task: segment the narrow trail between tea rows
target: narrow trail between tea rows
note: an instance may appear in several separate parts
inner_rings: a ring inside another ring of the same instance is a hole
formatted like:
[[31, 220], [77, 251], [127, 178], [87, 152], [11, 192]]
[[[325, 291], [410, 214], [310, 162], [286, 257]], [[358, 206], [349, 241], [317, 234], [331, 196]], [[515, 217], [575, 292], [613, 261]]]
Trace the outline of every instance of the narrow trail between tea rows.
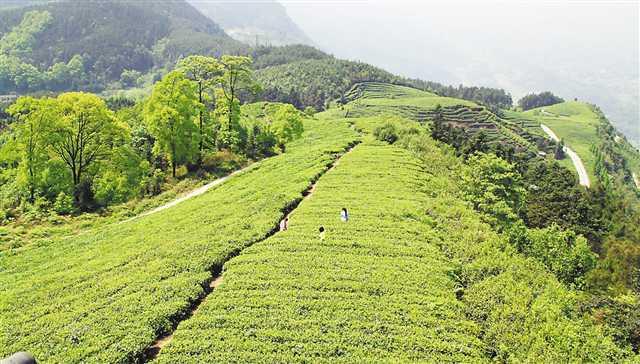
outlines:
[[[171, 331], [161, 335], [148, 347], [144, 351], [141, 358], [143, 362], [150, 362], [157, 358], [163, 348], [170, 344], [173, 338], [173, 334], [181, 322], [187, 320], [195, 314], [200, 306], [212, 292], [222, 284], [224, 280], [223, 275], [224, 268], [218, 272], [214, 272], [205, 292], [201, 297], [194, 301], [186, 315], [180, 320], [174, 323]], [[301, 203], [311, 197], [315, 190], [317, 182], [328, 172], [335, 168], [339, 163], [340, 159], [352, 151], [357, 145], [350, 146], [350, 147], [342, 153], [337, 156], [331, 163], [310, 185], [302, 194], [303, 198], [297, 201], [285, 215], [283, 218], [289, 218]], [[161, 207], [164, 209], [171, 207], [188, 198], [202, 194], [212, 187], [223, 182], [227, 179], [248, 169], [256, 164], [240, 170], [191, 192], [190, 194]], [[277, 234], [280, 230], [279, 224], [263, 238], [255, 242], [254, 244], [265, 240]], [[159, 207], [144, 214], [137, 216], [138, 217], [150, 214], [158, 211]], [[241, 252], [239, 252], [227, 258], [225, 262], [227, 262]], [[211, 186], [201, 191], [205, 187], [211, 185]], [[212, 184], [217, 182], [214, 186]]]

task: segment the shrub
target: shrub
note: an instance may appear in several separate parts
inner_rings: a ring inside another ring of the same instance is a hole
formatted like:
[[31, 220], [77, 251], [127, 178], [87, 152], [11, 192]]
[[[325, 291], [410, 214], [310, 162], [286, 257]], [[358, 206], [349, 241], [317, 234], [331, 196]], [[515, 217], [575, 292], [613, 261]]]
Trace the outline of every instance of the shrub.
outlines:
[[307, 106], [304, 110], [305, 115], [310, 116], [308, 117], [313, 117], [317, 112], [317, 110], [312, 106]]
[[597, 260], [597, 255], [592, 252], [586, 240], [583, 236], [575, 234], [572, 230], [562, 230], [558, 225], [554, 224], [549, 227], [544, 229], [531, 229], [527, 230], [523, 237], [517, 244], [518, 250], [524, 254], [535, 258], [540, 261], [564, 283], [572, 287], [581, 289], [585, 287], [585, 275], [595, 267]]
[[162, 186], [166, 179], [166, 174], [160, 169], [155, 169], [152, 174], [143, 178], [141, 182], [141, 186], [140, 190], [143, 195], [150, 195], [152, 196], [160, 194], [162, 191]]
[[398, 139], [398, 133], [395, 125], [389, 122], [375, 128], [374, 135], [378, 140], [387, 142], [387, 143], [391, 144], [395, 143]]
[[72, 213], [75, 209], [73, 205], [73, 201], [72, 197], [68, 195], [61, 191], [56, 198], [53, 207], [54, 211], [61, 215], [67, 215]]

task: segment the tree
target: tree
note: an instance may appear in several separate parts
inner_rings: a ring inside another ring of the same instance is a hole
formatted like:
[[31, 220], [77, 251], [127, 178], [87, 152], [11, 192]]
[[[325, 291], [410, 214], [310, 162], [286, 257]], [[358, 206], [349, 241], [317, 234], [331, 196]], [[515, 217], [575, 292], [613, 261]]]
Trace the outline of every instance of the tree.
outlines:
[[[108, 158], [114, 145], [123, 137], [125, 130], [119, 123], [102, 99], [95, 95], [81, 92], [63, 93], [56, 100], [56, 120], [52, 127], [51, 146], [53, 153], [59, 157], [69, 169], [72, 177], [74, 188], [78, 188], [83, 180], [84, 173], [95, 163]], [[80, 202], [76, 193], [76, 203]], [[84, 185], [83, 190], [88, 189]]]
[[528, 229], [525, 243], [519, 246], [519, 250], [526, 255], [534, 257], [541, 261], [545, 266], [557, 276], [559, 280], [575, 288], [581, 289], [585, 287], [586, 279], [586, 274], [596, 266], [597, 259], [597, 255], [592, 252], [585, 238], [576, 234], [570, 230], [562, 230], [557, 224], [553, 224], [545, 229]]
[[563, 138], [556, 146], [554, 152], [554, 158], [557, 160], [561, 160], [565, 158], [565, 153], [564, 148], [565, 146]]
[[240, 105], [238, 99], [228, 99], [220, 88], [215, 91], [217, 107], [214, 113], [215, 118], [219, 121], [216, 129], [215, 142], [217, 149], [237, 149], [241, 142], [240, 131]]
[[279, 106], [273, 117], [270, 128], [276, 138], [277, 144], [283, 152], [285, 149], [285, 144], [300, 137], [303, 133], [304, 127], [302, 122], [302, 118], [299, 111], [289, 104], [286, 104]]
[[194, 157], [197, 153], [197, 147], [199, 139], [194, 121], [203, 106], [197, 99], [197, 85], [188, 79], [182, 72], [172, 71], [156, 84], [149, 99], [145, 105], [143, 113], [148, 130], [155, 139], [154, 154], [168, 154], [172, 165], [172, 174], [175, 178], [177, 164], [192, 162]]
[[561, 98], [548, 91], [546, 91], [539, 94], [530, 94], [523, 97], [518, 101], [518, 105], [525, 111], [531, 109], [544, 106], [548, 106], [563, 102], [565, 101]]
[[[197, 84], [197, 89], [198, 100], [200, 104], [205, 105], [206, 103], [205, 97], [213, 92], [213, 88], [223, 74], [223, 66], [214, 57], [198, 56], [189, 56], [179, 63], [177, 68], [186, 75], [186, 77]], [[205, 114], [206, 108], [202, 107], [199, 113], [199, 131], [200, 135], [198, 161], [199, 166], [202, 161], [205, 137], [205, 126], [206, 128]], [[208, 99], [212, 99], [215, 101], [214, 96], [209, 95]], [[215, 103], [212, 108], [215, 109]]]
[[124, 69], [120, 77], [121, 84], [125, 87], [134, 87], [138, 84], [138, 80], [142, 75], [142, 73], [136, 70], [134, 70]]
[[221, 95], [226, 99], [227, 107], [227, 129], [232, 127], [235, 123], [234, 120], [239, 119], [239, 106], [235, 107], [237, 102], [239, 93], [243, 91], [257, 92], [260, 88], [254, 79], [254, 76], [251, 67], [252, 62], [251, 58], [240, 56], [235, 56], [223, 55], [220, 61], [223, 69], [223, 73], [219, 80], [219, 83], [222, 91]]
[[520, 210], [524, 207], [526, 192], [522, 185], [520, 176], [515, 169], [513, 165], [493, 154], [475, 153], [467, 161], [468, 166], [463, 175], [463, 189], [466, 195], [466, 199], [473, 203], [475, 209], [485, 214], [486, 218], [495, 226], [502, 230], [517, 221]]
[[26, 176], [29, 192], [29, 197], [30, 203], [34, 201], [40, 174], [47, 159], [47, 152], [49, 133], [49, 126], [53, 124], [55, 117], [56, 104], [54, 100], [48, 98], [36, 99], [32, 97], [21, 97], [7, 110], [9, 114], [17, 120], [15, 127], [15, 133], [18, 149], [22, 153], [20, 165], [26, 172]]

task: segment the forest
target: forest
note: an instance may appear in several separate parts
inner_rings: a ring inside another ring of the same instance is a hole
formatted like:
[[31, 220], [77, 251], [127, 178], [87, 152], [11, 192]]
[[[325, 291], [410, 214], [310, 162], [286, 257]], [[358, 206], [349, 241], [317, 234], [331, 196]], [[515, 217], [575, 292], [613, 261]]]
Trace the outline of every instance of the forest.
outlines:
[[161, 193], [164, 183], [169, 183], [186, 174], [214, 173], [224, 160], [237, 161], [255, 160], [283, 152], [287, 143], [301, 136], [303, 114], [290, 105], [280, 104], [251, 105], [256, 110], [242, 109], [237, 94], [258, 89], [249, 58], [238, 56], [223, 56], [219, 59], [203, 56], [190, 56], [180, 61], [175, 70], [167, 74], [155, 84], [149, 97], [139, 102], [118, 98], [103, 99], [93, 94], [80, 92], [62, 93], [55, 97], [21, 97], [6, 110], [11, 120], [0, 144], [1, 186], [0, 191], [3, 221], [34, 211], [39, 212], [54, 211], [59, 214], [69, 214], [78, 211], [92, 211], [132, 199]]
[[524, 111], [544, 106], [548, 106], [564, 102], [564, 99], [561, 98], [548, 91], [537, 94], [529, 94], [522, 97], [518, 102], [518, 106]]

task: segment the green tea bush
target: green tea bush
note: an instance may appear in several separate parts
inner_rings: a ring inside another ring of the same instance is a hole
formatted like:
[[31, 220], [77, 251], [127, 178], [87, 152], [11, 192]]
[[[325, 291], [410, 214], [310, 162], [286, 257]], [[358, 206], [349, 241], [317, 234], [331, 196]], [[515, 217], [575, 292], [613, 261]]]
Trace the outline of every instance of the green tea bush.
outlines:
[[[251, 247], [225, 265], [224, 282], [206, 299], [192, 318], [180, 324], [170, 345], [163, 349], [158, 358], [160, 363], [243, 362], [485, 362], [477, 325], [465, 317], [464, 306], [455, 298], [456, 283], [450, 274], [454, 268], [432, 242], [434, 232], [420, 217], [426, 195], [421, 189], [422, 174], [418, 160], [402, 149], [377, 142], [369, 142], [357, 146], [340, 160], [337, 166], [319, 179], [313, 193], [291, 214], [287, 230]], [[350, 219], [346, 224], [340, 220], [341, 207], [349, 209]], [[318, 236], [318, 226], [325, 226], [326, 234], [324, 241]]]
[[169, 330], [174, 322], [186, 314], [195, 300], [204, 294], [213, 270], [217, 269], [232, 255], [262, 238], [274, 228], [283, 215], [283, 208], [300, 197], [311, 181], [324, 171], [337, 153], [342, 151], [358, 137], [346, 124], [329, 121], [315, 121], [307, 126], [303, 138], [290, 144], [287, 153], [262, 161], [252, 169], [201, 195], [181, 203], [169, 209], [128, 222], [92, 229], [82, 234], [0, 254], [0, 358], [21, 350], [28, 350], [41, 362], [92, 362], [97, 363], [132, 362], [160, 334]]
[[75, 208], [73, 204], [73, 197], [69, 196], [63, 192], [59, 192], [61, 193], [57, 196], [53, 206], [54, 211], [61, 215], [66, 215], [70, 214], [74, 212]]

